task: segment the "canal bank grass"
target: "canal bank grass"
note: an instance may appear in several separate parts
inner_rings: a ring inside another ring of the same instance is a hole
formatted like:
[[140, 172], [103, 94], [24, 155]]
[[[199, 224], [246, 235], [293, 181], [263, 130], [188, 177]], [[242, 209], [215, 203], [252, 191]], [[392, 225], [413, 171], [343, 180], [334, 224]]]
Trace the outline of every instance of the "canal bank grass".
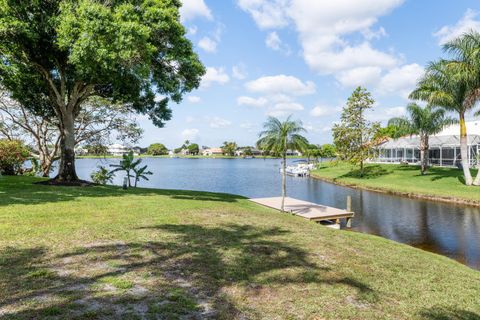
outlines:
[[[393, 164], [367, 164], [365, 168], [365, 175], [360, 178], [359, 169], [345, 162], [327, 162], [322, 164], [315, 170], [311, 172], [313, 177], [344, 185], [397, 194], [413, 197], [425, 198], [435, 200], [480, 205], [480, 187], [464, 185], [463, 171], [455, 168], [447, 168], [433, 167], [429, 168], [426, 174], [422, 176], [419, 167], [410, 165], [409, 166]], [[476, 170], [472, 170], [472, 174], [476, 174]]]
[[480, 319], [480, 273], [450, 259], [371, 235], [329, 229], [294, 216], [258, 206], [242, 197], [217, 193], [147, 189], [130, 189], [126, 191], [113, 186], [59, 187], [31, 184], [40, 179], [29, 177], [0, 177], [0, 319], [247, 319]]

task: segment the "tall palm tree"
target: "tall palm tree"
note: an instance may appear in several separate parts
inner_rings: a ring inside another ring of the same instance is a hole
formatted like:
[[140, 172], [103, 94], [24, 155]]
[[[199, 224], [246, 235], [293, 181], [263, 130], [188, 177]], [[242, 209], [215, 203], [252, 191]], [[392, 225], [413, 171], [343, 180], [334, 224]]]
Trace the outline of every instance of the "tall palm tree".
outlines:
[[409, 114], [409, 118], [405, 117], [399, 118], [393, 118], [389, 120], [388, 125], [392, 125], [400, 128], [404, 128], [409, 134], [417, 134], [420, 139], [420, 144], [419, 148], [420, 150], [421, 174], [424, 175], [427, 169], [428, 163], [429, 140], [429, 136], [439, 133], [446, 125], [456, 122], [455, 120], [446, 116], [444, 109], [436, 108], [429, 106], [423, 108], [416, 103], [412, 103], [407, 106], [407, 110]]
[[471, 92], [469, 87], [466, 82], [461, 77], [451, 66], [451, 61], [447, 60], [442, 60], [431, 63], [426, 69], [425, 75], [420, 79], [415, 90], [410, 95], [411, 99], [421, 100], [425, 101], [430, 105], [442, 107], [447, 111], [452, 111], [458, 114], [460, 126], [460, 143], [462, 166], [466, 185], [472, 185], [473, 180], [469, 168], [468, 154], [467, 133], [465, 119], [465, 114], [474, 107], [469, 101], [468, 97]]
[[[453, 59], [448, 61], [448, 67], [452, 73], [456, 75], [461, 82], [466, 86], [466, 95], [464, 104], [467, 109], [472, 109], [480, 99], [480, 33], [472, 30], [444, 45], [444, 50], [452, 55]], [[480, 185], [480, 169], [473, 183], [475, 185]]]
[[282, 157], [282, 195], [281, 210], [284, 211], [284, 207], [286, 194], [286, 166], [287, 150], [296, 150], [303, 151], [307, 149], [308, 145], [307, 139], [300, 134], [306, 131], [301, 121], [292, 121], [290, 115], [284, 122], [274, 117], [269, 117], [263, 126], [264, 130], [259, 135], [259, 140], [257, 141], [257, 145], [260, 150], [266, 151], [274, 155]]

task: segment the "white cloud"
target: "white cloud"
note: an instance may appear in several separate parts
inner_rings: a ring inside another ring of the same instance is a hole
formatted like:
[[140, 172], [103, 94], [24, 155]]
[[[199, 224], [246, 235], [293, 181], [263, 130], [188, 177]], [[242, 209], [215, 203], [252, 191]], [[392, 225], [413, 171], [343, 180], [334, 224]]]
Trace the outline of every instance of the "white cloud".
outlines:
[[341, 108], [339, 107], [334, 107], [323, 105], [317, 105], [310, 111], [310, 115], [314, 117], [319, 117], [331, 115], [337, 113], [341, 111]]
[[264, 107], [268, 102], [269, 101], [265, 98], [264, 97], [254, 98], [246, 96], [241, 96], [237, 98], [237, 104], [240, 105], [244, 105], [256, 107]]
[[246, 66], [242, 63], [239, 64], [232, 67], [232, 75], [235, 79], [242, 80], [246, 78], [247, 76]]
[[297, 78], [292, 76], [280, 75], [274, 76], [267, 76], [259, 78], [253, 81], [247, 82], [245, 85], [246, 89], [252, 92], [262, 93], [267, 94], [275, 94], [298, 95], [306, 95], [315, 93], [316, 89], [314, 83], [310, 81], [303, 82]]
[[191, 103], [199, 103], [201, 100], [201, 98], [197, 96], [195, 96], [191, 95], [187, 97], [187, 100]]
[[198, 46], [202, 49], [207, 52], [212, 53], [216, 52], [217, 46], [217, 42], [208, 37], [204, 37], [198, 42]]
[[382, 71], [381, 67], [360, 67], [340, 72], [336, 77], [336, 78], [343, 86], [348, 87], [365, 86], [369, 86], [378, 82], [381, 77]]
[[203, 88], [207, 88], [211, 86], [213, 83], [224, 84], [228, 82], [229, 82], [230, 78], [223, 68], [207, 67], [206, 70], [206, 74], [203, 76], [201, 85]]
[[230, 126], [231, 125], [231, 121], [218, 117], [212, 117], [214, 118], [209, 118], [209, 126], [212, 128], [225, 128]]
[[183, 139], [186, 140], [194, 141], [198, 139], [199, 135], [199, 130], [195, 128], [190, 128], [192, 129], [187, 129], [183, 130], [181, 134]]
[[[399, 55], [374, 48], [371, 41], [387, 35], [383, 26], [376, 27], [379, 18], [389, 13], [394, 9], [402, 4], [406, 0], [371, 0], [355, 1], [347, 0], [325, 1], [297, 0], [238, 0], [239, 7], [249, 13], [261, 29], [284, 27], [290, 25], [294, 27], [298, 34], [298, 38], [303, 50], [303, 58], [309, 67], [320, 74], [334, 75], [340, 83], [347, 86], [358, 85], [362, 75], [367, 75], [366, 80], [372, 83], [379, 81], [381, 75], [393, 68], [397, 67], [402, 63]], [[274, 47], [279, 43], [272, 32], [270, 44]], [[351, 35], [362, 35], [364, 40], [353, 42]]]
[[182, 0], [182, 6], [180, 9], [181, 20], [184, 21], [191, 20], [197, 17], [202, 17], [212, 21], [213, 17], [211, 11], [205, 3], [204, 0]]
[[193, 36], [194, 35], [196, 34], [198, 30], [197, 26], [192, 26], [188, 28], [188, 34]]
[[290, 54], [290, 50], [289, 46], [283, 43], [279, 36], [277, 32], [273, 31], [268, 34], [265, 41], [266, 46], [271, 49], [276, 51], [280, 51], [288, 55]]
[[265, 41], [267, 47], [268, 47], [274, 50], [280, 50], [282, 42], [276, 31], [275, 33], [275, 31], [268, 34]]
[[423, 75], [424, 71], [423, 67], [417, 64], [404, 65], [404, 66], [392, 69], [386, 74], [382, 78], [378, 87], [378, 91], [383, 94], [389, 94], [396, 93], [400, 95], [405, 98], [409, 97], [408, 96], [415, 87], [419, 79]]
[[252, 17], [258, 26], [262, 29], [274, 28], [283, 27], [288, 25], [288, 18], [284, 9], [288, 1], [284, 0], [238, 0], [239, 7], [251, 14]]
[[476, 11], [468, 8], [464, 15], [455, 25], [451, 26], [444, 26], [437, 31], [433, 34], [438, 40], [438, 44], [442, 45], [458, 37], [471, 30], [480, 31], [480, 22], [477, 18], [479, 13]]

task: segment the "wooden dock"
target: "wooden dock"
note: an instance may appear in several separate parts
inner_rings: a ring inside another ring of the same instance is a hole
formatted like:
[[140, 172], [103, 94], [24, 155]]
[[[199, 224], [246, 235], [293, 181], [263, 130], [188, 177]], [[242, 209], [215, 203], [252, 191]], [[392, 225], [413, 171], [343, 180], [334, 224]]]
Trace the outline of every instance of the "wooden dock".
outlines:
[[[347, 210], [330, 207], [309, 202], [288, 197], [285, 197], [285, 211], [315, 222], [326, 221], [335, 221], [339, 222], [340, 219], [346, 219], [348, 228], [350, 227], [351, 221], [355, 214], [351, 211], [351, 202], [350, 197], [347, 201]], [[282, 197], [272, 197], [268, 198], [259, 198], [249, 199], [253, 202], [274, 209], [281, 210], [281, 205]]]

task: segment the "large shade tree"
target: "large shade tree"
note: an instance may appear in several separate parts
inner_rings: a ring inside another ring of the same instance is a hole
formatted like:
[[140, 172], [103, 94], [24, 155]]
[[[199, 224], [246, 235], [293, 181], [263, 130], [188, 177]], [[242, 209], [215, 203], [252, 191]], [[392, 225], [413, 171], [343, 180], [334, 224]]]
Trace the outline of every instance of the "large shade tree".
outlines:
[[185, 34], [185, 30], [180, 21], [179, 12], [180, 0], [129, 0], [106, 1], [84, 0], [73, 1], [67, 0], [54, 1], [50, 0], [26, 1], [0, 0], [0, 83], [11, 92], [13, 98], [31, 111], [43, 116], [57, 119], [61, 130], [61, 160], [57, 180], [69, 182], [78, 180], [75, 168], [75, 122], [86, 100], [93, 96], [99, 96], [116, 102], [128, 104], [136, 112], [148, 115], [155, 125], [160, 127], [171, 118], [171, 111], [168, 107], [169, 99], [179, 103], [183, 94], [199, 86], [204, 69]]
[[[19, 103], [11, 99], [5, 91], [0, 91], [0, 120], [3, 124], [0, 128], [0, 135], [10, 140], [18, 139], [28, 142], [34, 156], [39, 160], [39, 168], [43, 177], [48, 177], [53, 167], [54, 162], [60, 158], [60, 143], [61, 137], [57, 120], [36, 115]], [[75, 146], [99, 146], [106, 145], [113, 138], [123, 141], [137, 142], [141, 138], [143, 131], [138, 125], [129, 109], [124, 105], [111, 104], [101, 98], [91, 98], [86, 102], [76, 118], [75, 129]]]
[[439, 133], [445, 126], [454, 122], [454, 120], [446, 116], [445, 110], [431, 107], [431, 106], [422, 107], [414, 103], [412, 103], [407, 106], [408, 117], [393, 118], [389, 120], [388, 124], [396, 127], [403, 128], [411, 134], [418, 134], [420, 141], [419, 149], [420, 151], [421, 175], [425, 174], [428, 166], [429, 136]]
[[284, 207], [286, 194], [286, 166], [287, 150], [294, 150], [305, 151], [309, 145], [307, 139], [301, 135], [305, 130], [301, 121], [293, 121], [290, 115], [284, 122], [274, 117], [269, 117], [267, 121], [264, 124], [264, 130], [259, 135], [259, 139], [257, 142], [257, 146], [260, 150], [265, 151], [274, 156], [281, 156], [282, 160], [282, 195], [281, 210], [284, 211]]

